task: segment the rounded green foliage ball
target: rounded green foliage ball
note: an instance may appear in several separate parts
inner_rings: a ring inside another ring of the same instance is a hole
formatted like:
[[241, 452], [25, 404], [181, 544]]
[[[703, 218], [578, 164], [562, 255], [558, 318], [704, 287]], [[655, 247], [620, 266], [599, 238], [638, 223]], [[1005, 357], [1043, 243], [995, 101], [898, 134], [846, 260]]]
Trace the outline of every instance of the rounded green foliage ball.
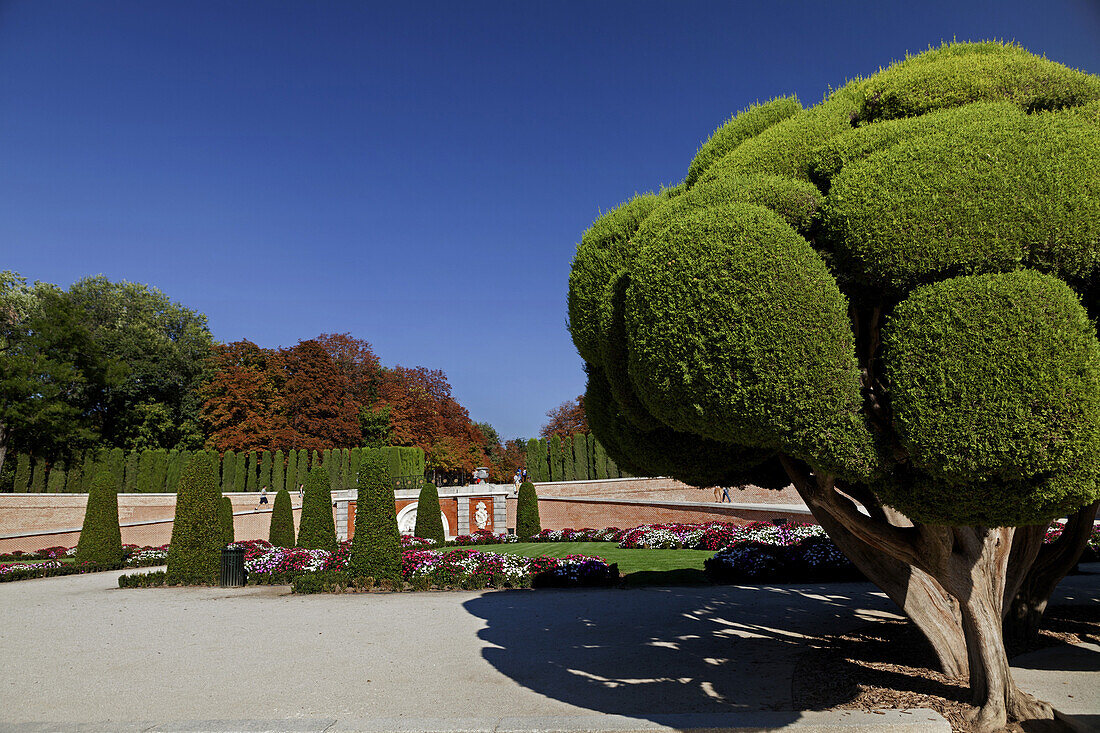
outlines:
[[634, 264], [626, 306], [630, 374], [640, 398], [652, 414], [673, 429], [718, 441], [791, 453], [824, 470], [866, 477], [877, 469], [870, 435], [861, 417], [862, 399], [847, 304], [835, 281], [811, 246], [772, 211], [745, 204], [733, 204], [712, 209], [692, 210], [638, 234], [640, 253]]
[[437, 487], [431, 482], [424, 484], [419, 494], [414, 535], [421, 538], [432, 539], [441, 545], [445, 540], [445, 535], [439, 497]]
[[401, 564], [401, 542], [396, 517], [394, 490], [385, 461], [377, 451], [372, 451], [362, 460], [358, 481], [358, 492], [355, 521], [355, 530], [348, 562], [348, 572], [355, 577], [372, 577], [377, 581], [385, 579], [398, 582], [402, 579]]
[[337, 548], [334, 517], [332, 507], [330, 476], [324, 465], [317, 465], [309, 471], [304, 490], [302, 513], [299, 522], [299, 535], [297, 541], [297, 547], [309, 549], [323, 549], [334, 553]]
[[899, 471], [879, 489], [884, 499], [912, 517], [932, 523], [1010, 526], [1045, 521], [1098, 498], [1095, 476], [1100, 468], [1100, 348], [1094, 327], [1070, 287], [1055, 278], [1030, 271], [956, 278], [919, 289], [898, 306], [884, 334], [886, 372], [898, 434], [913, 470]]
[[516, 535], [522, 540], [535, 536], [541, 532], [541, 526], [539, 514], [538, 497], [534, 486], [531, 482], [527, 481], [521, 484], [518, 494], [517, 505], [517, 518]]
[[740, 112], [716, 130], [708, 140], [703, 144], [690, 165], [685, 181], [686, 187], [691, 187], [714, 162], [728, 154], [744, 141], [759, 134], [768, 128], [800, 112], [802, 107], [795, 96], [777, 98], [762, 104], [754, 105]]
[[218, 482], [219, 457], [215, 452], [200, 451], [192, 454], [179, 476], [175, 517], [167, 560], [167, 583], [172, 584], [211, 584], [217, 582], [220, 563], [220, 551], [223, 546], [223, 530], [218, 520], [218, 505], [220, 497]]
[[109, 472], [100, 472], [95, 478], [88, 496], [86, 509], [75, 559], [77, 563], [90, 562], [108, 565], [117, 564], [123, 562], [123, 554], [117, 504], [117, 485]]

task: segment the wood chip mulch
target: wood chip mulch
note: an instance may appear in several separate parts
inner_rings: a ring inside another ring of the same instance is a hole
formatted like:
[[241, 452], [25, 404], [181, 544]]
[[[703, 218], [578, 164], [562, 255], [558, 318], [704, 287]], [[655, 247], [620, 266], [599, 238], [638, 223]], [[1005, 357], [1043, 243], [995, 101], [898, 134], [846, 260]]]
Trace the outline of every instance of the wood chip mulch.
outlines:
[[[815, 638], [815, 647], [800, 657], [793, 679], [794, 710], [856, 709], [867, 711], [890, 709], [930, 708], [942, 714], [957, 733], [971, 733], [964, 716], [972, 709], [967, 678], [949, 678], [938, 671], [935, 656], [915, 627], [907, 621], [884, 620], [843, 635], [824, 635]], [[1031, 644], [1007, 642], [1009, 657], [1046, 647], [1084, 642], [1100, 643], [1100, 608], [1084, 606], [1054, 606], [1047, 610], [1039, 639]], [[1006, 731], [1036, 733], [1063, 729], [1060, 724], [1031, 721], [1023, 725], [1011, 724]]]

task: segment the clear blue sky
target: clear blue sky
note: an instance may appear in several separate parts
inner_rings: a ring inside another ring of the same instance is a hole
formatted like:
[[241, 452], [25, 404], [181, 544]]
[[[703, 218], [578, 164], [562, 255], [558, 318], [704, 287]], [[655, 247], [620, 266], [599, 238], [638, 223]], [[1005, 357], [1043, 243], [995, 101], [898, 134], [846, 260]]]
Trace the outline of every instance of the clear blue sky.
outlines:
[[576, 242], [597, 214], [637, 192], [680, 181], [698, 145], [724, 118], [755, 101], [794, 92], [806, 103], [818, 102], [826, 89], [942, 40], [1010, 39], [1068, 65], [1100, 74], [1100, 3], [1095, 0], [902, 2], [609, 2], [256, 2], [0, 0], [0, 268], [64, 286], [90, 273], [147, 283], [206, 315], [217, 340], [250, 339], [264, 346], [290, 345], [323, 332], [348, 332], [371, 341], [384, 363], [441, 367], [475, 420], [490, 421], [505, 438], [535, 434], [547, 410], [583, 391], [583, 370], [565, 328], [567, 277]]

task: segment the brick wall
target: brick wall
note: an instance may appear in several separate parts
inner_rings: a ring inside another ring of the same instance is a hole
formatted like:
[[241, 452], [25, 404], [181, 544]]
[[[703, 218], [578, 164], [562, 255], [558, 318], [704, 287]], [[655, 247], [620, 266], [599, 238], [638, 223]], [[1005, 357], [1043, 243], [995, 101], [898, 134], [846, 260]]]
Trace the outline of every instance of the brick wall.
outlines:
[[[632, 478], [598, 481], [550, 482], [535, 484], [539, 497], [559, 496], [637, 499], [648, 499], [660, 501], [680, 501], [703, 502], [717, 501], [720, 497], [713, 488], [696, 488], [670, 478]], [[801, 504], [802, 500], [792, 485], [780, 490], [764, 489], [753, 485], [740, 488], [730, 488], [730, 496], [734, 503], [760, 503]]]

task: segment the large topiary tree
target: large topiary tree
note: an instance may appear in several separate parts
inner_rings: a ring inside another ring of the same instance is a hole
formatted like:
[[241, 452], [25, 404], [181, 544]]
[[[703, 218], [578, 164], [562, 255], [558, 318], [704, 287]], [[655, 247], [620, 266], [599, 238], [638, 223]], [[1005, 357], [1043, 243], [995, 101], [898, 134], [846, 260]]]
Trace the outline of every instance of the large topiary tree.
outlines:
[[219, 521], [219, 505], [218, 454], [210, 451], [199, 451], [192, 454], [182, 469], [178, 484], [175, 516], [167, 559], [167, 582], [171, 584], [201, 585], [215, 583], [218, 578], [220, 551], [224, 545], [223, 529]]
[[419, 494], [414, 532], [415, 536], [434, 540], [440, 544], [446, 541], [438, 492], [436, 485], [429, 482], [424, 484]]
[[233, 543], [235, 539], [233, 511], [232, 503], [230, 498], [226, 496], [222, 496], [219, 500], [218, 509], [218, 520], [222, 533], [222, 545], [226, 546]]
[[109, 472], [100, 472], [95, 478], [88, 495], [84, 519], [75, 557], [77, 562], [91, 562], [109, 565], [117, 565], [123, 561], [123, 553], [118, 513], [117, 496], [118, 486]]
[[303, 548], [336, 551], [337, 545], [331, 495], [330, 480], [327, 469], [321, 464], [310, 469], [305, 485], [297, 546]]
[[529, 538], [541, 532], [541, 526], [538, 503], [538, 498], [534, 484], [528, 481], [521, 483], [518, 495], [517, 504], [517, 516], [516, 535], [522, 540]]
[[349, 571], [358, 576], [365, 576], [396, 581], [402, 580], [400, 535], [397, 524], [393, 486], [385, 458], [379, 451], [371, 451], [361, 462], [358, 486], [355, 527], [348, 564]]
[[295, 532], [291, 499], [289, 492], [284, 487], [276, 494], [273, 505], [273, 509], [269, 527], [269, 540], [272, 545], [278, 547], [295, 547]]
[[[1000, 43], [946, 45], [845, 85], [808, 110], [782, 98], [737, 115], [703, 145], [682, 185], [634, 198], [598, 219], [581, 239], [570, 276], [569, 323], [589, 377], [585, 406], [590, 426], [613, 461], [630, 474], [676, 476], [696, 485], [794, 484], [814, 515], [852, 561], [902, 607], [929, 640], [948, 675], [969, 672], [977, 730], [997, 730], [1010, 718], [1051, 717], [1050, 708], [1016, 689], [1003, 646], [1002, 615], [1035, 625], [1050, 592], [1083, 550], [1100, 499], [1100, 349], [1094, 324], [1100, 303], [1100, 79]], [[1060, 542], [1042, 546], [1049, 521], [1065, 514], [1072, 518]]]

